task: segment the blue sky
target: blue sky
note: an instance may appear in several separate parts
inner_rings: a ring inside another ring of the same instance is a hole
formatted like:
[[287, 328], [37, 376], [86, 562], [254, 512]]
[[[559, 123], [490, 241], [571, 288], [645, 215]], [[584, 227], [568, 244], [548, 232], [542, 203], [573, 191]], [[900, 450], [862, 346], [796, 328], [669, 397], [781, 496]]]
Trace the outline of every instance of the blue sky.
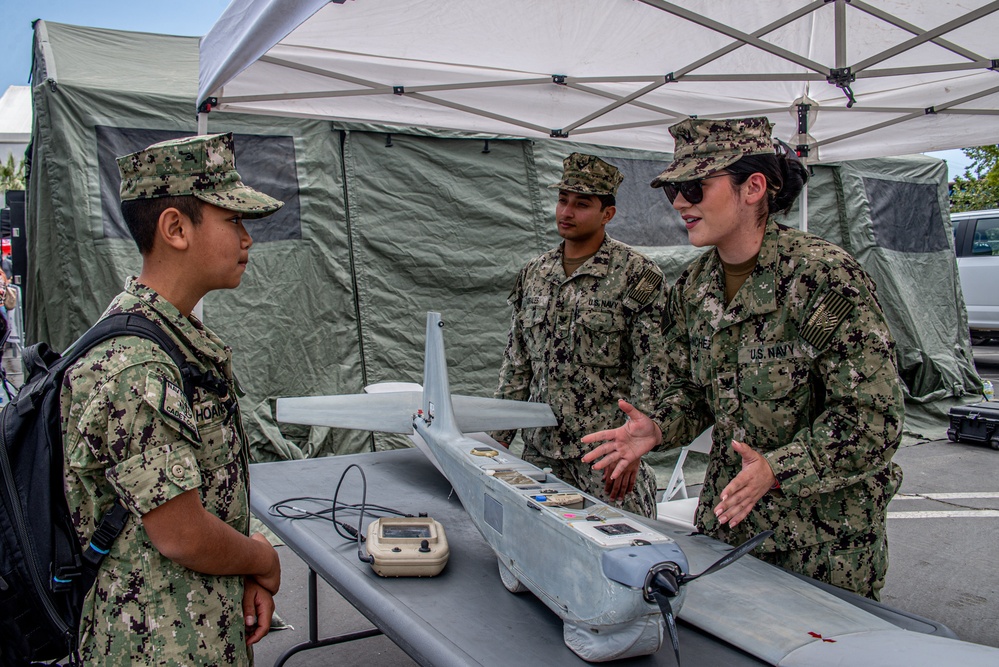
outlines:
[[200, 36], [206, 33], [229, 4], [229, 0], [0, 0], [0, 94], [11, 85], [29, 85], [33, 34], [32, 22], [36, 19], [68, 24], [115, 29], [190, 36]]
[[[48, 21], [105, 28], [179, 35], [200, 36], [206, 33], [228, 5], [228, 0], [0, 0], [0, 94], [11, 85], [27, 85], [29, 81], [32, 43], [32, 21], [40, 18]], [[960, 150], [929, 153], [948, 161], [951, 177], [962, 175], [969, 162]]]

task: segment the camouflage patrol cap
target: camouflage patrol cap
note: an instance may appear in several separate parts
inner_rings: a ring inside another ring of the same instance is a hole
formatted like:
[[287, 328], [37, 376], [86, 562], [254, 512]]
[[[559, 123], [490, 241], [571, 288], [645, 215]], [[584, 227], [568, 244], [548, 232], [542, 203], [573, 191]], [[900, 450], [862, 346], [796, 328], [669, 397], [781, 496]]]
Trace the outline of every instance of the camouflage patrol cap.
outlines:
[[616, 195], [618, 187], [624, 178], [617, 168], [597, 157], [576, 152], [569, 155], [563, 161], [563, 175], [561, 181], [548, 187], [581, 194], [602, 195]]
[[120, 201], [176, 196], [191, 195], [202, 201], [229, 210], [241, 213], [245, 218], [259, 218], [276, 212], [284, 203], [244, 185], [235, 169], [233, 138], [231, 133], [211, 135], [202, 135], [160, 142], [135, 153], [118, 158], [117, 162], [121, 176]]
[[746, 155], [775, 154], [771, 133], [772, 125], [766, 117], [752, 117], [748, 118], [720, 120], [688, 118], [668, 128], [675, 140], [674, 161], [650, 183], [656, 189], [669, 182], [681, 182], [703, 178], [733, 164]]

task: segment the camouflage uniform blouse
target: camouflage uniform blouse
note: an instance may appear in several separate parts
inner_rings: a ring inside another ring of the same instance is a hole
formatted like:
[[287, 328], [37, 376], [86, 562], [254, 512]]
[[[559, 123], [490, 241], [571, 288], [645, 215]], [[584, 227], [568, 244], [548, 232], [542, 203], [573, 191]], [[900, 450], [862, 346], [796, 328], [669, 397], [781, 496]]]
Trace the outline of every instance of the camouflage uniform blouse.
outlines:
[[[663, 340], [661, 320], [665, 303], [662, 273], [654, 263], [622, 243], [606, 237], [598, 252], [569, 277], [564, 276], [562, 245], [529, 262], [521, 272], [508, 302], [515, 308], [496, 397], [549, 403], [559, 424], [557, 428], [525, 429], [523, 439], [545, 456], [558, 459], [578, 458], [588, 449], [579, 441], [584, 434], [618, 425], [622, 417], [616, 401], [621, 397], [640, 407], [650, 408], [656, 390], [661, 389]], [[505, 443], [511, 440], [515, 431], [494, 434]]]
[[[671, 382], [653, 418], [661, 425], [664, 447], [683, 445], [709, 426], [714, 425], [712, 450], [695, 522], [703, 531], [735, 544], [762, 530], [775, 529], [776, 550], [787, 551], [852, 535], [883, 534], [886, 506], [901, 482], [901, 471], [891, 460], [899, 442], [904, 411], [892, 338], [875, 295], [875, 284], [847, 252], [817, 237], [769, 221], [756, 267], [730, 304], [725, 305], [724, 272], [715, 249], [695, 260], [677, 281], [668, 306], [667, 344]], [[782, 488], [767, 493], [736, 528], [720, 527], [713, 512], [722, 490], [741, 471], [741, 457], [730, 448], [732, 438], [745, 442], [765, 456]], [[773, 551], [775, 542], [769, 541], [761, 549]]]
[[[243, 577], [204, 575], [183, 567], [158, 554], [145, 531], [139, 517], [184, 492], [196, 488], [206, 509], [245, 535], [249, 530], [247, 448], [237, 409], [231, 417], [217, 395], [198, 388], [193, 409], [184, 396], [178, 368], [156, 343], [136, 337], [119, 337], [100, 344], [67, 372], [61, 398], [66, 457], [65, 479], [68, 501], [83, 546], [94, 530], [95, 521], [117, 497], [133, 515], [112, 547], [85, 602], [81, 624], [81, 654], [85, 665], [245, 665], [251, 662], [245, 641], [242, 607]], [[168, 332], [197, 367], [225, 378], [231, 393], [235, 390], [229, 349], [193, 317], [188, 319], [154, 291], [131, 279], [105, 312], [140, 312]]]

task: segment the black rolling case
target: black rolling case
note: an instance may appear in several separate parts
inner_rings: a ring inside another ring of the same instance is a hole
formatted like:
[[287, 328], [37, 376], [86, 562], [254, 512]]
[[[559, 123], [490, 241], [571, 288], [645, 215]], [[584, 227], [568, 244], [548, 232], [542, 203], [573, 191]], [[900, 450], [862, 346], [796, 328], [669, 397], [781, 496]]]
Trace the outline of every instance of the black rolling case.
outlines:
[[949, 410], [950, 426], [947, 432], [949, 440], [956, 442], [973, 442], [987, 444], [994, 450], [999, 450], [999, 402], [990, 401], [974, 404], [954, 407]]

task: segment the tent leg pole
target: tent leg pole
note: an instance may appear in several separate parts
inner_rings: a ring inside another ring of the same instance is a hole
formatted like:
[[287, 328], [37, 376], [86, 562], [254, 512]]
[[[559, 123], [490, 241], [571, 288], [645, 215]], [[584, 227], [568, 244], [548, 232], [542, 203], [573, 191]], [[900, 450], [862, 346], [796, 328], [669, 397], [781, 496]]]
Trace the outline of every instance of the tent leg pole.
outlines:
[[208, 114], [200, 112], [196, 114], [197, 126], [197, 135], [203, 135], [207, 134], [207, 128]]
[[802, 190], [801, 197], [801, 227], [802, 231], [808, 231], [808, 185], [806, 183]]

